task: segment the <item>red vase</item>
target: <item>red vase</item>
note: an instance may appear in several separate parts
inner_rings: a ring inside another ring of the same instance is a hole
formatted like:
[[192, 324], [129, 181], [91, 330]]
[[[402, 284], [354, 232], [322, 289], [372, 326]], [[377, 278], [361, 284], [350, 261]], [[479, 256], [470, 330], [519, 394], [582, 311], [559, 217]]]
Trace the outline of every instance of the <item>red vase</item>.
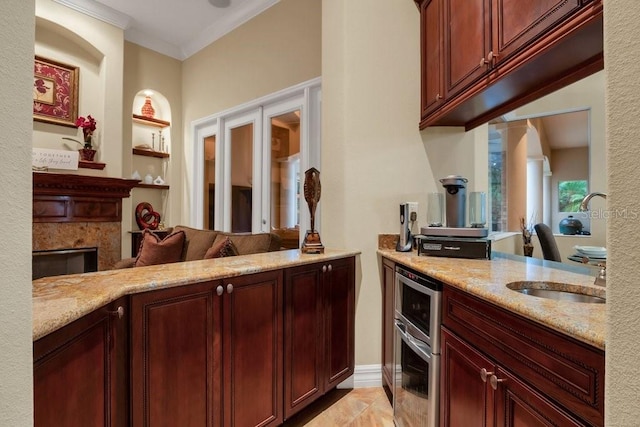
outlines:
[[151, 103], [151, 100], [149, 96], [146, 96], [144, 105], [142, 107], [141, 112], [142, 116], [149, 118], [154, 118], [155, 111]]
[[96, 155], [96, 150], [94, 149], [83, 148], [78, 150], [79, 151], [80, 159], [86, 161], [94, 161], [95, 153]]

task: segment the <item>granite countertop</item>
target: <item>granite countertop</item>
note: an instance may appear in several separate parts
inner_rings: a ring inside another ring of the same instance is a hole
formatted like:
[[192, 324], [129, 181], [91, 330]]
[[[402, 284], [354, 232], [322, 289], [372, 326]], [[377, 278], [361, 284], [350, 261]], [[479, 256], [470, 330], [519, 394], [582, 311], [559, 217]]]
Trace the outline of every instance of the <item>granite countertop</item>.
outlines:
[[461, 259], [440, 257], [418, 256], [416, 252], [398, 252], [392, 249], [379, 249], [378, 254], [415, 270], [436, 278], [451, 286], [458, 288], [483, 299], [600, 349], [605, 350], [605, 336], [606, 304], [581, 303], [556, 300], [525, 295], [507, 288], [506, 283], [517, 281], [544, 281], [564, 283], [589, 287], [596, 294], [601, 293], [604, 288], [594, 285], [593, 270], [564, 263], [553, 263], [533, 258], [496, 255], [490, 260]]
[[34, 341], [111, 302], [122, 296], [151, 290], [178, 286], [260, 272], [358, 255], [359, 251], [339, 250], [325, 250], [325, 254], [303, 254], [297, 249], [267, 253], [153, 266], [42, 278], [33, 281], [33, 337]]

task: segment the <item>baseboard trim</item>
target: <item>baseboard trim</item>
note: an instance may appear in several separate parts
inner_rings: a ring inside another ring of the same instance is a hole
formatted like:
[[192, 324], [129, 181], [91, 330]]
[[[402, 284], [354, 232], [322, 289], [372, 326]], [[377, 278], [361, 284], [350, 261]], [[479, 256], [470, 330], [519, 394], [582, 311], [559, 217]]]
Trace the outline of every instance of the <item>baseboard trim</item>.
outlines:
[[381, 365], [374, 364], [372, 365], [357, 365], [354, 369], [354, 374], [338, 385], [337, 388], [359, 388], [382, 387], [382, 372]]

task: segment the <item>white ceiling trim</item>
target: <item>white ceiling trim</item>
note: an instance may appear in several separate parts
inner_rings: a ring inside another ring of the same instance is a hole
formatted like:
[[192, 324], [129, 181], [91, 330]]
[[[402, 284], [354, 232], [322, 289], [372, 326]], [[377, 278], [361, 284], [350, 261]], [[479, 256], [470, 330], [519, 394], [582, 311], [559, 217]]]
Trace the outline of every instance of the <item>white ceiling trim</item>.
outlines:
[[190, 41], [181, 46], [166, 42], [135, 29], [131, 27], [132, 18], [127, 15], [95, 1], [87, 0], [52, 0], [76, 11], [113, 25], [124, 30], [124, 38], [128, 41], [150, 49], [179, 60], [184, 60], [279, 2], [281, 0], [270, 0], [259, 2], [242, 2], [238, 7], [226, 14], [223, 20], [218, 20], [212, 23], [197, 36]]
[[279, 2], [281, 0], [271, 0], [267, 1], [254, 3], [252, 2], [244, 2], [236, 9], [228, 14], [225, 18], [223, 22], [215, 22], [201, 32], [200, 35], [184, 45], [182, 49], [183, 53], [183, 58], [178, 59], [185, 59], [196, 53], [202, 49], [233, 30], [261, 13]]
[[52, 0], [55, 2], [70, 8], [76, 11], [110, 24], [124, 30], [128, 28], [131, 22], [131, 17], [97, 2], [88, 0]]

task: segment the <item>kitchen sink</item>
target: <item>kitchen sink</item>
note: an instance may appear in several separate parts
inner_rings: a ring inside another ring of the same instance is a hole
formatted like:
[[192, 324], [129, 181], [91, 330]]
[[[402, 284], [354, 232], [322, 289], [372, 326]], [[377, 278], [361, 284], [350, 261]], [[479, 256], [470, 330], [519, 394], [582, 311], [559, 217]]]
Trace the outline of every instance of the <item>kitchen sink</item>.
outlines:
[[510, 289], [523, 294], [543, 298], [582, 303], [606, 303], [606, 294], [604, 289], [600, 289], [583, 286], [564, 283], [540, 281], [519, 281], [509, 283], [505, 286]]

